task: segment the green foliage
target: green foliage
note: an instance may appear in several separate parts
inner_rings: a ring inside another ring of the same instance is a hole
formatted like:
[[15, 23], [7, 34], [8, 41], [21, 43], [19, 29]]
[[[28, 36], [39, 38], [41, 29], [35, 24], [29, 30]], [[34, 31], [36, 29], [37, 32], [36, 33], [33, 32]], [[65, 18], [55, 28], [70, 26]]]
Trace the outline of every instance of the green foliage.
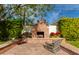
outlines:
[[51, 12], [53, 8], [53, 5], [49, 4], [5, 4], [7, 5], [3, 4], [5, 5], [1, 4], [0, 7], [0, 20], [4, 19], [3, 20], [11, 19], [15, 19], [19, 18], [23, 20], [23, 25], [31, 25], [36, 24], [34, 23], [38, 20], [36, 20], [37, 18], [46, 17], [48, 12]]
[[15, 5], [11, 5], [11, 7], [14, 12], [14, 14], [19, 15], [18, 17], [22, 19], [23, 20], [23, 24], [24, 26], [26, 22], [27, 25], [33, 25], [37, 18], [46, 17], [47, 16], [47, 12], [50, 12], [52, 10], [53, 6], [49, 4], [19, 4], [17, 5], [16, 3]]
[[79, 39], [79, 18], [72, 18], [62, 17], [59, 21], [58, 23], [59, 29], [61, 33], [61, 36], [67, 38], [65, 39], [70, 40], [74, 41]]
[[9, 40], [13, 38], [17, 38], [21, 35], [22, 27], [22, 20], [7, 20], [3, 21], [0, 21], [0, 40], [5, 41]]

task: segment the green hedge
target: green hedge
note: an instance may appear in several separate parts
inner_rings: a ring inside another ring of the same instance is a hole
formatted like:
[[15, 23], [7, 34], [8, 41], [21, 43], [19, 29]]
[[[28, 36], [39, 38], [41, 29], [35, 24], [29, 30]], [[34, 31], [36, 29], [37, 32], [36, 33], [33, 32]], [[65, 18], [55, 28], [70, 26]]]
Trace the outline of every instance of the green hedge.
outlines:
[[58, 27], [61, 33], [61, 37], [63, 37], [67, 39], [68, 40], [70, 40], [74, 41], [79, 39], [79, 18], [71, 18], [63, 17], [59, 20], [58, 25]]
[[0, 21], [0, 40], [4, 41], [9, 40], [13, 38], [17, 38], [21, 35], [22, 27], [22, 20], [18, 20], [20, 19], [16, 20], [10, 20]]

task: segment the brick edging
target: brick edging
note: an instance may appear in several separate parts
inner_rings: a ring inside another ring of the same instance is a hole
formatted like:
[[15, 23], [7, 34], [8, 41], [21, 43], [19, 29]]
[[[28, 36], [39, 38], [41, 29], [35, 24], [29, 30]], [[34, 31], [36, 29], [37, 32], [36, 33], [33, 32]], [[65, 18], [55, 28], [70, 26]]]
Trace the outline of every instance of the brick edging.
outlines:
[[4, 43], [4, 46], [0, 47], [0, 54], [1, 54], [7, 51], [16, 45], [16, 43], [12, 42], [5, 45]]
[[[73, 46], [68, 43], [64, 43], [66, 44], [61, 44], [61, 47], [68, 51], [70, 53], [72, 54], [70, 55], [79, 55], [79, 49]], [[68, 45], [69, 45], [69, 46], [68, 47]], [[75, 48], [75, 49], [74, 50], [74, 48]]]

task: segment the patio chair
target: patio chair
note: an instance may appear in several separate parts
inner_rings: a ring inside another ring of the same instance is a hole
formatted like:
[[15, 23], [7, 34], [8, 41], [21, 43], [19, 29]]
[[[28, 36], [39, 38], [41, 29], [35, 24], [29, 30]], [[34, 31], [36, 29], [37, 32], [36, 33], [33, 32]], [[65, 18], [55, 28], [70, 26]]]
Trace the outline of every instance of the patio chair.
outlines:
[[48, 50], [54, 53], [56, 53], [60, 50], [60, 46], [62, 39], [58, 39], [60, 40], [56, 40], [51, 43], [47, 43], [46, 41], [44, 47]]

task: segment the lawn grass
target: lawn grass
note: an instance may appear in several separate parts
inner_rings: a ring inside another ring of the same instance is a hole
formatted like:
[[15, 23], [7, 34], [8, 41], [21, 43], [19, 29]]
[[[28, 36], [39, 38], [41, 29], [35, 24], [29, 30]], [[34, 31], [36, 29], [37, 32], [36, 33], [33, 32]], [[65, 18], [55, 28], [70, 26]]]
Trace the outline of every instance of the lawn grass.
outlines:
[[0, 41], [0, 45], [6, 42], [4, 42], [4, 41]]
[[79, 41], [67, 41], [67, 42], [76, 47], [79, 48]]

